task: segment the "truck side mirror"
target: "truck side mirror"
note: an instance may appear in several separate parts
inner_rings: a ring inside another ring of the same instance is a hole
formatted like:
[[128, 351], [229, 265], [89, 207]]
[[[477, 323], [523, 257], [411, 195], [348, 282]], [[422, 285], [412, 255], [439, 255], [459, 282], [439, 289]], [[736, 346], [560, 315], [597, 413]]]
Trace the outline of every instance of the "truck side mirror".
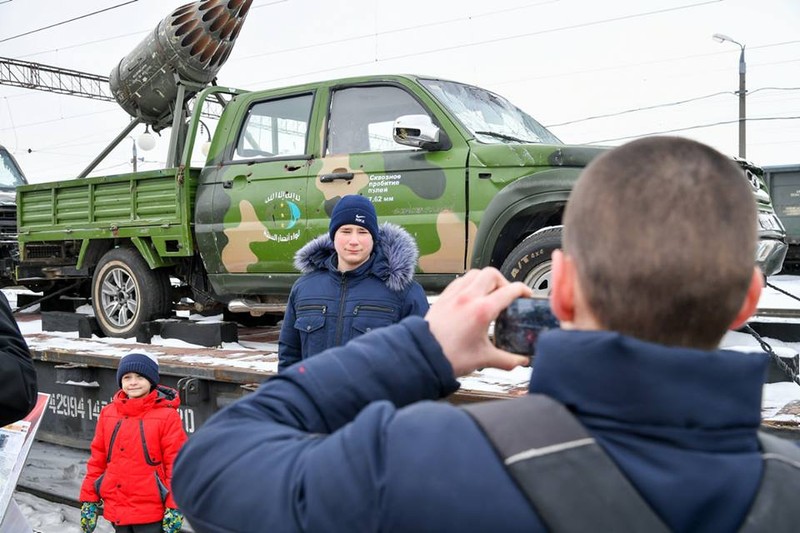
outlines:
[[394, 123], [393, 128], [393, 139], [396, 143], [432, 151], [439, 150], [443, 148], [440, 142], [440, 129], [434, 124], [429, 116], [424, 114], [417, 114], [415, 115], [404, 115], [397, 118]]

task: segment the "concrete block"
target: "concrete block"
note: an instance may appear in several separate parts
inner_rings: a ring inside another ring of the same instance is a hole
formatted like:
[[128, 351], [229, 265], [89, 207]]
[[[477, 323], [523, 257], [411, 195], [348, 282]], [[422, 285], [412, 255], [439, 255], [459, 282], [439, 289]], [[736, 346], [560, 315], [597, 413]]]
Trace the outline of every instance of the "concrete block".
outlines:
[[230, 322], [217, 322], [201, 323], [182, 320], [164, 320], [145, 323], [137, 334], [137, 342], [150, 343], [153, 336], [158, 335], [165, 339], [169, 338], [178, 339], [193, 344], [209, 347], [219, 346], [224, 342], [238, 342], [238, 328], [236, 323]]
[[80, 338], [90, 338], [93, 334], [101, 337], [105, 336], [94, 317], [71, 312], [61, 311], [47, 311], [41, 313], [43, 331], [66, 331], [68, 332], [77, 331]]

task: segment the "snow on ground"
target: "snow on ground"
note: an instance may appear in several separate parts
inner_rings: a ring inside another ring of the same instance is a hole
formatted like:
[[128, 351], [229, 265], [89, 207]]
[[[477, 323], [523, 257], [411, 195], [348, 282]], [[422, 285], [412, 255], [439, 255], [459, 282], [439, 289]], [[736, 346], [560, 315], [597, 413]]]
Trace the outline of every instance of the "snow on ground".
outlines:
[[[17, 491], [13, 497], [34, 530], [44, 533], [80, 533], [79, 511], [74, 508], [46, 501], [26, 493]], [[509, 372], [493, 369], [484, 369], [462, 379], [462, 387], [472, 390], [491, 392], [503, 392], [516, 387], [524, 387], [530, 378], [531, 368], [518, 368]], [[182, 361], [212, 364], [239, 365], [275, 373], [277, 364], [248, 360], [264, 353], [273, 353], [278, 350], [276, 344], [241, 341], [237, 343], [227, 343], [221, 348], [242, 353], [239, 358], [214, 361], [214, 357], [198, 356], [179, 356]], [[765, 419], [800, 423], [800, 415], [778, 413], [791, 402], [800, 402], [800, 385], [788, 382], [764, 384], [764, 391], [762, 412]], [[105, 339], [93, 337], [91, 344], [79, 338], [75, 332], [49, 332], [50, 336], [60, 337], [59, 346], [78, 350], [88, 348], [97, 351], [99, 342], [108, 345], [102, 349], [105, 354], [120, 357], [127, 353], [126, 344], [135, 344], [135, 339]], [[79, 465], [55, 463], [55, 466], [39, 467], [53, 470], [49, 473], [36, 471], [35, 461], [29, 461], [31, 471], [26, 470], [24, 475], [39, 476], [48, 484], [47, 475], [52, 477], [49, 483], [57, 485], [61, 482], [65, 494], [72, 494], [81, 472]], [[782, 309], [800, 309], [800, 302], [767, 286], [759, 303], [759, 308]], [[743, 351], [761, 351], [760, 345], [752, 336], [737, 332], [729, 332], [721, 342], [722, 347]], [[775, 276], [768, 281], [788, 292], [800, 296], [800, 276]], [[800, 353], [800, 342], [785, 342], [767, 337], [767, 342], [782, 356]], [[153, 337], [153, 352], [158, 353], [158, 346], [201, 348], [178, 340]], [[19, 322], [22, 332], [26, 335], [41, 333], [41, 320]], [[110, 533], [114, 529], [101, 518], [96, 531], [100, 533]], [[16, 290], [3, 289], [13, 307], [16, 301]], [[207, 321], [220, 320], [222, 317], [203, 317], [192, 315], [190, 319]], [[47, 342], [35, 340], [30, 343], [33, 348], [39, 342]], [[92, 314], [89, 306], [83, 313]], [[36, 307], [27, 312], [39, 312]], [[786, 319], [770, 319], [783, 321], [790, 322]], [[54, 455], [48, 452], [48, 460]]]
[[[22, 514], [27, 520], [33, 531], [43, 533], [81, 533], [79, 509], [65, 505], [51, 502], [27, 493], [17, 491], [13, 496]], [[114, 528], [110, 523], [100, 518], [94, 533], [114, 533]]]

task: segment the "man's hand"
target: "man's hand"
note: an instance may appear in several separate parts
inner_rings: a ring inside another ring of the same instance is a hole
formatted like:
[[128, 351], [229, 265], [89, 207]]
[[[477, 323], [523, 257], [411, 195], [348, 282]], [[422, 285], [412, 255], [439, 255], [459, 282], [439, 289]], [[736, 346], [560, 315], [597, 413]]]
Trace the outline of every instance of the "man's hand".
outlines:
[[451, 364], [456, 376], [463, 376], [479, 368], [491, 367], [509, 370], [520, 365], [528, 364], [529, 358], [509, 353], [493, 346], [488, 337], [488, 327], [498, 314], [516, 298], [531, 296], [531, 289], [521, 282], [509, 283], [496, 268], [488, 267], [481, 270], [471, 270], [450, 284], [431, 307], [425, 317], [433, 334], [439, 342], [445, 355]]

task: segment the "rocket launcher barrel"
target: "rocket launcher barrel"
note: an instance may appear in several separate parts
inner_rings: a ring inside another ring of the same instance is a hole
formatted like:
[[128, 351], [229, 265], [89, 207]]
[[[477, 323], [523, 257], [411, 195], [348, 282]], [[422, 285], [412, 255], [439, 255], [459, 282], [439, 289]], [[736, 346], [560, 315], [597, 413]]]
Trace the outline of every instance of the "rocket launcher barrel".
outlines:
[[203, 86], [211, 82], [229, 56], [253, 0], [203, 0], [186, 4], [176, 9], [159, 23], [155, 29], [130, 53], [123, 58], [110, 74], [110, 86], [112, 93], [119, 104], [127, 113], [158, 130], [169, 126], [178, 93], [177, 76], [187, 87], [185, 99], [189, 99]]

